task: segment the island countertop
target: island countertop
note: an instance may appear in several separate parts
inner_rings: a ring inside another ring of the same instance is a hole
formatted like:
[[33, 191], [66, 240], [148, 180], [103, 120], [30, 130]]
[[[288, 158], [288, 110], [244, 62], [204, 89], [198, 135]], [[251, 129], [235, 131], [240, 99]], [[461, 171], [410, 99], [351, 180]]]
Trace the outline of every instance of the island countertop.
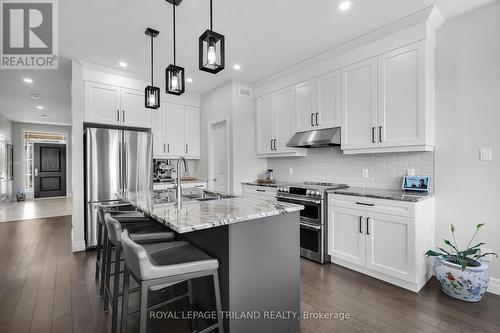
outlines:
[[122, 198], [141, 211], [169, 227], [177, 233], [184, 233], [247, 221], [299, 211], [305, 207], [299, 205], [280, 202], [275, 202], [262, 199], [243, 197], [238, 197], [207, 201], [186, 200], [182, 202], [182, 207], [178, 209], [174, 200], [172, 200], [171, 193], [154, 191], [146, 191], [142, 192], [126, 192], [121, 194]]

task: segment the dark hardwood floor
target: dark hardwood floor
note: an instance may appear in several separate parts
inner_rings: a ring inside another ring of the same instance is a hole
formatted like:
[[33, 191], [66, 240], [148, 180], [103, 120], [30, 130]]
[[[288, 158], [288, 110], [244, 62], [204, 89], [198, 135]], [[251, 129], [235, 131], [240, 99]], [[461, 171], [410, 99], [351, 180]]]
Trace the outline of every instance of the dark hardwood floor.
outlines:
[[[7, 332], [19, 333], [24, 332], [109, 332], [109, 317], [102, 311], [102, 300], [99, 296], [94, 276], [95, 252], [71, 253], [71, 217], [54, 218], [4, 223], [0, 223], [0, 333]], [[432, 279], [420, 293], [416, 294], [332, 264], [321, 266], [307, 260], [301, 260], [302, 289], [302, 311], [350, 314], [348, 319], [301, 320], [301, 332], [400, 332], [500, 332], [500, 296], [486, 294], [481, 303], [472, 304], [454, 300], [442, 294], [436, 281]]]

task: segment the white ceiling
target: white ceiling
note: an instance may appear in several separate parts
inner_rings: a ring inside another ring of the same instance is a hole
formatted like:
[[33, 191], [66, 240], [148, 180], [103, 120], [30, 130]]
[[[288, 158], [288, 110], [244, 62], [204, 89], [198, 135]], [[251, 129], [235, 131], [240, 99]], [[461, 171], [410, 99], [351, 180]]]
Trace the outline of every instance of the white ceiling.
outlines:
[[[209, 0], [184, 0], [177, 10], [177, 64], [186, 68], [186, 76], [192, 78], [194, 82], [187, 85], [187, 91], [198, 94], [203, 94], [231, 79], [253, 83], [313, 56], [359, 36], [431, 5], [436, 4], [445, 17], [449, 18], [496, 0], [351, 0], [352, 8], [344, 13], [338, 10], [339, 0], [214, 0], [214, 30], [226, 36], [226, 69], [215, 76], [198, 70], [198, 37], [208, 26]], [[155, 76], [159, 85], [164, 86], [164, 68], [173, 61], [172, 38], [172, 6], [164, 0], [139, 1], [135, 0], [59, 0], [60, 69], [23, 71], [11, 70], [0, 70], [0, 112], [14, 121], [41, 122], [70, 124], [70, 88], [71, 76], [70, 59], [79, 59], [119, 69], [118, 62], [123, 61], [128, 63], [127, 71], [147, 77], [149, 70], [149, 39], [143, 32], [148, 26], [160, 31], [156, 44]], [[48, 119], [40, 119], [41, 111], [36, 109], [37, 104], [44, 104]], [[37, 102], [30, 98], [30, 93], [39, 93], [43, 98]], [[34, 78], [34, 83], [28, 86], [21, 79], [27, 76]], [[235, 71], [232, 67], [236, 63], [241, 64], [241, 71]]]

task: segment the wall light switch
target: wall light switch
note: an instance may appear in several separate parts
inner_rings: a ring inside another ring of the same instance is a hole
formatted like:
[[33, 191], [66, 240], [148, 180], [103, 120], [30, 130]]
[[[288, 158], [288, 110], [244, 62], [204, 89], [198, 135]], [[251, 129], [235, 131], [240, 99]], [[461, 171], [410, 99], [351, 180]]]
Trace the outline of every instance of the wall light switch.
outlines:
[[362, 170], [362, 177], [364, 178], [368, 178], [369, 176], [369, 174], [368, 169], [364, 168]]
[[288, 170], [289, 177], [290, 176], [294, 175], [293, 174], [293, 169], [291, 166]]
[[483, 161], [491, 161], [492, 159], [492, 152], [491, 148], [481, 148], [480, 151], [480, 160]]
[[415, 176], [415, 169], [411, 169], [409, 167], [407, 170], [407, 175], [410, 176]]

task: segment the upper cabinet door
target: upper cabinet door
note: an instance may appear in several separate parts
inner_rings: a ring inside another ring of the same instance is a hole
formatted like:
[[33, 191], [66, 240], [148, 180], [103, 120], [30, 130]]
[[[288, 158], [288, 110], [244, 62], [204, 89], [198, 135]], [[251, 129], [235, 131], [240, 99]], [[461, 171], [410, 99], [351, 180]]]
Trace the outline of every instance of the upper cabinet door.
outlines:
[[166, 108], [165, 119], [166, 124], [165, 129], [166, 129], [165, 136], [167, 155], [170, 157], [177, 157], [186, 155], [185, 150], [184, 134], [185, 128], [185, 121], [184, 106], [182, 105], [170, 103], [165, 103]]
[[160, 103], [160, 108], [151, 112], [152, 131], [153, 137], [153, 155], [156, 157], [164, 157], [167, 153], [165, 137], [166, 120], [165, 119], [166, 107], [164, 103]]
[[296, 85], [295, 94], [296, 116], [297, 121], [296, 128], [298, 132], [303, 131], [307, 131], [317, 127], [319, 124], [319, 115], [317, 109], [317, 80], [309, 80]]
[[379, 94], [378, 119], [378, 135], [379, 147], [388, 147], [425, 144], [425, 90], [424, 42], [419, 42], [379, 56], [379, 77], [378, 90]]
[[341, 90], [341, 86], [340, 71], [336, 71], [322, 76], [318, 79], [318, 120], [319, 128], [327, 128], [338, 127], [340, 126]]
[[273, 136], [276, 141], [273, 144], [273, 149], [280, 152], [290, 150], [286, 145], [294, 134], [295, 125], [294, 120], [295, 110], [294, 87], [289, 87], [273, 94], [273, 128], [275, 132]]
[[373, 148], [378, 140], [377, 135], [377, 58], [373, 58], [342, 69], [342, 96], [341, 100], [342, 124], [342, 149]]
[[150, 128], [151, 124], [150, 120], [151, 118], [150, 114], [151, 110], [144, 107], [145, 100], [144, 93], [145, 92], [131, 89], [123, 88], [121, 90], [121, 122], [124, 126], [128, 126]]
[[273, 129], [273, 98], [271, 93], [270, 95], [264, 96], [257, 99], [256, 104], [256, 121], [257, 125], [256, 132], [256, 148], [258, 154], [267, 153], [271, 153], [273, 146], [274, 135], [275, 131]]
[[85, 84], [85, 122], [101, 123], [104, 124], [115, 125], [119, 123], [121, 119], [120, 108], [120, 88], [115, 86], [104, 84], [87, 81]]
[[200, 113], [199, 108], [194, 107], [190, 106], [185, 106], [185, 143], [186, 155], [193, 158], [200, 158]]

